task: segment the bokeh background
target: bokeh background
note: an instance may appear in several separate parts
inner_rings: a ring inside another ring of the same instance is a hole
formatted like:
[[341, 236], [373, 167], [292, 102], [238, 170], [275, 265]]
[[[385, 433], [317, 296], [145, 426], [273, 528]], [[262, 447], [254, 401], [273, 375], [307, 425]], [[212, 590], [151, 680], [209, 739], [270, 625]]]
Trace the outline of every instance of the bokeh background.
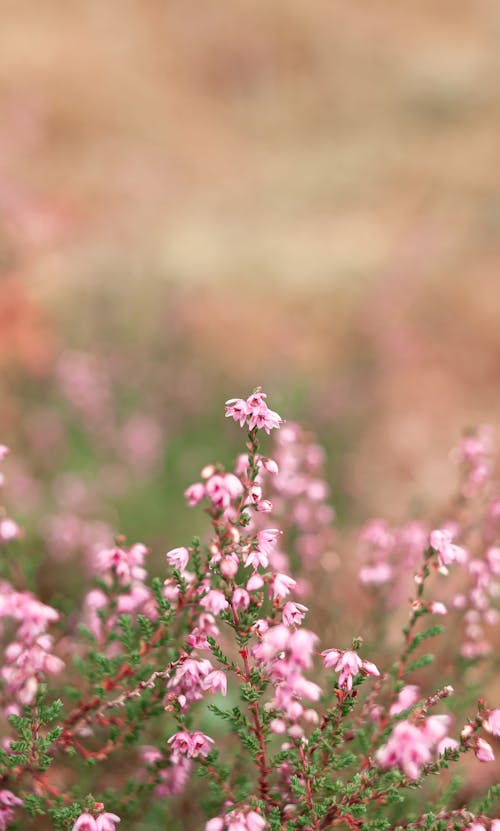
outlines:
[[[61, 558], [79, 529], [69, 517], [82, 514], [90, 524], [104, 521], [130, 536], [174, 546], [193, 521], [182, 508], [182, 490], [215, 455], [228, 458], [239, 437], [221, 417], [223, 400], [263, 384], [277, 410], [316, 431], [328, 450], [329, 477], [341, 527], [379, 513], [396, 521], [412, 507], [447, 499], [455, 476], [446, 456], [467, 425], [497, 421], [500, 405], [500, 85], [500, 7], [494, 0], [344, 3], [333, 0], [220, 0], [215, 4], [184, 0], [4, 1], [0, 34], [0, 427], [2, 439], [17, 451], [10, 470], [12, 497], [46, 535], [52, 533]], [[55, 511], [60, 526], [46, 525]]]

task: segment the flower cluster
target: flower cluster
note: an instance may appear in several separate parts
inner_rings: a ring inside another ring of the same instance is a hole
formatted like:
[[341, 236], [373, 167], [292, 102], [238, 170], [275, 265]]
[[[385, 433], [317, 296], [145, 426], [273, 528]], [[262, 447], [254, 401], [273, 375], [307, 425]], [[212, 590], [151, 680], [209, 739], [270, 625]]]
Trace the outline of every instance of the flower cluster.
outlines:
[[279, 428], [283, 421], [278, 413], [269, 409], [265, 400], [267, 396], [259, 388], [245, 400], [237, 398], [226, 401], [226, 417], [231, 417], [243, 427], [246, 423], [249, 430], [257, 429], [263, 429], [269, 434], [272, 429]]
[[[400, 831], [436, 827], [459, 831], [500, 831], [493, 816], [498, 792], [492, 787], [474, 813], [466, 787], [454, 795], [453, 805], [436, 804], [431, 792], [425, 805], [414, 794], [428, 775], [440, 775], [446, 793], [448, 771], [468, 752], [474, 764], [494, 761], [500, 730], [500, 710], [479, 699], [473, 713], [447, 680], [453, 664], [443, 661], [441, 685], [424, 673], [433, 656], [420, 653], [421, 644], [446, 633], [444, 626], [420, 627], [428, 614], [446, 616], [449, 592], [453, 614], [464, 612], [467, 638], [478, 647], [461, 655], [476, 661], [484, 655], [482, 625], [493, 620], [499, 564], [500, 500], [493, 494], [493, 466], [488, 467], [488, 486], [477, 470], [487, 450], [466, 451], [483, 495], [481, 530], [458, 512], [430, 522], [413, 521], [394, 528], [377, 519], [360, 534], [362, 584], [377, 593], [379, 618], [385, 614], [384, 591], [391, 610], [410, 600], [401, 638], [383, 639], [383, 626], [363, 640], [316, 621], [315, 596], [305, 599], [303, 566], [321, 565], [331, 551], [333, 515], [323, 474], [324, 456], [312, 438], [268, 408], [265, 395], [259, 388], [252, 396], [227, 401], [226, 414], [248, 430], [245, 449], [231, 469], [208, 463], [185, 493], [188, 506], [203, 505], [210, 529], [206, 543], [197, 538], [169, 549], [161, 562], [161, 576], [150, 577], [149, 549], [119, 537], [95, 548], [92, 560], [94, 585], [85, 589], [81, 612], [68, 611], [64, 600], [54, 608], [31, 591], [7, 545], [0, 585], [0, 613], [4, 649], [1, 675], [5, 729], [1, 758], [0, 829], [8, 829], [21, 811], [52, 824], [56, 831], [116, 831], [121, 828], [172, 826], [209, 831], [327, 831], [340, 825], [354, 831], [391, 827]], [[350, 572], [340, 569], [325, 587], [341, 614], [352, 601]], [[269, 456], [261, 451], [261, 437], [275, 429], [279, 438]], [[293, 577], [288, 547], [297, 544], [300, 572]], [[455, 739], [450, 712], [435, 712], [454, 694]], [[473, 581], [461, 594], [457, 586], [462, 577]], [[394, 825], [396, 804], [405, 820]], [[442, 651], [456, 652], [452, 636]], [[324, 648], [324, 641], [351, 646]]]
[[[326, 454], [322, 447], [299, 425], [288, 422], [275, 436], [275, 449], [273, 454], [277, 469], [273, 475], [266, 477], [274, 513], [278, 518], [284, 532], [284, 542], [288, 547], [293, 543], [305, 571], [320, 562], [329, 570], [337, 563], [333, 552], [335, 511], [328, 501], [329, 487], [325, 477]], [[283, 561], [288, 565], [285, 544], [281, 553]], [[264, 475], [267, 470], [263, 468]]]
[[332, 668], [339, 673], [339, 687], [348, 691], [352, 690], [353, 680], [358, 674], [369, 675], [376, 677], [380, 675], [378, 668], [372, 662], [361, 659], [358, 653], [350, 650], [344, 651], [337, 649], [328, 649], [321, 653], [324, 659], [324, 663], [327, 668]]
[[378, 764], [384, 768], [399, 767], [408, 778], [415, 781], [419, 779], [423, 768], [433, 757], [433, 753], [438, 755], [448, 749], [458, 749], [458, 742], [445, 736], [451, 721], [450, 717], [446, 715], [441, 716], [437, 715], [423, 720], [422, 724], [414, 724], [407, 720], [401, 721], [395, 726], [386, 744], [379, 748], [375, 757]]
[[451, 454], [461, 466], [463, 479], [462, 486], [462, 493], [464, 497], [469, 498], [477, 494], [490, 480], [493, 466], [492, 461], [494, 447], [493, 432], [489, 425], [482, 425], [475, 432], [465, 436]]

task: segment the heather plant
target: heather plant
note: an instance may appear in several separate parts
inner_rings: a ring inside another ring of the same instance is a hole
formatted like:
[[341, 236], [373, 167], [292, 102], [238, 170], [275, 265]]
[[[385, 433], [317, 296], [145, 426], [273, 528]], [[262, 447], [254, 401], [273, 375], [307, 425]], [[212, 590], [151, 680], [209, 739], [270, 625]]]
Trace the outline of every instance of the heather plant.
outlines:
[[[494, 441], [486, 429], [466, 438], [454, 454], [463, 470], [457, 499], [439, 522], [412, 521], [397, 529], [376, 519], [360, 532], [360, 582], [372, 596], [374, 617], [406, 607], [403, 630], [397, 644], [383, 638], [375, 645], [359, 629], [327, 642], [305, 624], [314, 614], [313, 574], [333, 541], [333, 515], [324, 478], [322, 450], [309, 435], [268, 407], [265, 394], [258, 388], [247, 398], [227, 401], [225, 415], [246, 431], [246, 446], [231, 469], [209, 462], [185, 493], [188, 506], [206, 512], [208, 539], [179, 540], [166, 554], [162, 576], [150, 574], [147, 547], [118, 537], [110, 545], [96, 549], [81, 609], [65, 614], [30, 591], [31, 576], [19, 554], [20, 524], [5, 515], [0, 522], [2, 580], [0, 586], [3, 650], [1, 700], [4, 734], [1, 749], [0, 829], [54, 828], [58, 831], [114, 831], [118, 828], [184, 828], [211, 831], [323, 831], [331, 828], [373, 831], [500, 831], [498, 815], [500, 787], [485, 777], [484, 793], [473, 793], [454, 772], [470, 771], [468, 759], [493, 770], [495, 737], [500, 736], [500, 712], [481, 694], [472, 702], [467, 672], [495, 664], [487, 633], [496, 622], [500, 569], [500, 501], [495, 492]], [[446, 650], [458, 655], [452, 687], [444, 662], [425, 676], [433, 657], [421, 647], [447, 635], [447, 626], [433, 623], [437, 617], [455, 628]], [[348, 590], [335, 601], [341, 610], [352, 602]], [[260, 446], [279, 436], [268, 456]], [[463, 638], [456, 638], [458, 618], [463, 620]], [[0, 460], [9, 452], [1, 445]]]

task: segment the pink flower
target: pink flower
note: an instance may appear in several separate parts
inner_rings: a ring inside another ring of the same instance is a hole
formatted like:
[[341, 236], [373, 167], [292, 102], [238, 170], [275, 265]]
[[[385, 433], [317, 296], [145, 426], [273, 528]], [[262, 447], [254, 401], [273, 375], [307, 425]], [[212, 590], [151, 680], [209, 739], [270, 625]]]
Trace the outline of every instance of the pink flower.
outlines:
[[[262, 831], [266, 826], [266, 822], [262, 816], [255, 811], [251, 810], [247, 811], [243, 810], [233, 810], [226, 815], [225, 819], [218, 817], [213, 820], [209, 821], [205, 827], [205, 831], [221, 831], [224, 827], [228, 831]], [[212, 821], [215, 824], [211, 825]]]
[[115, 825], [120, 822], [120, 818], [116, 815], [112, 813], [106, 813], [99, 815], [96, 819], [88, 813], [83, 813], [77, 820], [73, 826], [72, 831], [115, 831]]
[[207, 756], [210, 751], [210, 743], [214, 744], [212, 739], [199, 731], [195, 731], [192, 735], [187, 731], [182, 731], [173, 735], [167, 742], [172, 745], [172, 750], [176, 750], [182, 755], [188, 756], [190, 758], [196, 758], [199, 756]]
[[206, 675], [204, 679], [202, 680], [201, 685], [203, 689], [214, 694], [219, 692], [225, 697], [227, 693], [227, 679], [225, 673], [220, 670], [214, 670]]
[[372, 566], [366, 566], [361, 569], [359, 574], [361, 582], [366, 585], [381, 585], [389, 581], [392, 576], [392, 567], [387, 563], [379, 563]]
[[366, 675], [379, 676], [379, 671], [374, 663], [361, 659], [357, 652], [351, 651], [344, 651], [337, 649], [329, 649], [322, 652], [321, 654], [324, 659], [324, 664], [326, 668], [331, 668], [340, 673], [339, 678], [339, 688], [351, 691], [353, 684], [353, 678], [361, 672]]
[[246, 609], [250, 604], [250, 597], [248, 593], [245, 589], [239, 587], [235, 589], [235, 590], [232, 596], [232, 603], [235, 609]]
[[295, 664], [300, 667], [307, 668], [311, 667], [314, 650], [319, 639], [318, 636], [309, 630], [302, 628], [290, 632], [288, 639], [288, 648]]
[[220, 817], [216, 817], [211, 819], [206, 823], [205, 827], [205, 831], [223, 831], [224, 825], [224, 820]]
[[271, 720], [269, 724], [269, 728], [273, 733], [278, 734], [284, 734], [286, 731], [286, 722], [282, 719], [275, 718]]
[[148, 551], [144, 544], [138, 543], [127, 549], [118, 547], [107, 549], [103, 549], [97, 552], [95, 559], [95, 565], [96, 571], [100, 574], [106, 574], [113, 570], [121, 584], [126, 585], [133, 581], [143, 581], [148, 574], [144, 568], [144, 558]]
[[87, 813], [83, 813], [85, 814], [81, 814], [72, 827], [72, 831], [97, 831], [96, 821], [93, 816]]
[[16, 796], [9, 790], [4, 789], [0, 791], [0, 829], [3, 831], [7, 828], [14, 816], [14, 808], [23, 804], [23, 801]]
[[248, 580], [246, 585], [247, 591], [255, 591], [261, 589], [264, 585], [264, 581], [262, 577], [258, 574], [253, 574]]
[[255, 503], [259, 502], [262, 498], [262, 487], [259, 485], [254, 483], [249, 490], [249, 496], [251, 500]]
[[255, 811], [252, 810], [247, 813], [246, 818], [246, 823], [248, 831], [262, 831], [265, 827], [266, 823], [263, 817]]
[[444, 754], [446, 750], [455, 750], [459, 748], [459, 742], [452, 738], [453, 737], [446, 736], [438, 743], [437, 750], [438, 755]]
[[215, 474], [210, 477], [206, 484], [206, 493], [213, 505], [222, 510], [226, 510], [230, 505], [232, 500], [240, 496], [243, 492], [243, 486], [240, 480], [233, 474], [227, 473], [225, 474]]
[[256, 570], [260, 567], [267, 568], [269, 564], [268, 556], [261, 550], [255, 549], [250, 552], [247, 556], [244, 563], [245, 567], [252, 566]]
[[271, 554], [276, 546], [278, 539], [283, 532], [278, 529], [264, 529], [266, 530], [259, 531], [257, 535], [257, 549], [267, 555]]
[[365, 675], [369, 675], [373, 677], [379, 677], [380, 673], [376, 665], [372, 662], [363, 659], [362, 662], [361, 672]]
[[378, 764], [384, 768], [400, 767], [407, 777], [415, 781], [420, 777], [422, 767], [431, 760], [430, 745], [429, 741], [418, 727], [407, 721], [401, 721], [395, 727], [386, 745], [382, 746], [377, 752], [375, 758]]
[[261, 457], [259, 461], [262, 465], [266, 471], [272, 475], [277, 475], [279, 472], [279, 466], [275, 460], [269, 458]]
[[296, 585], [296, 581], [292, 578], [285, 574], [277, 573], [278, 574], [273, 574], [270, 585], [270, 589], [273, 599], [276, 600], [287, 596]]
[[475, 749], [475, 753], [478, 760], [486, 763], [495, 761], [495, 757], [493, 749], [490, 744], [480, 737], [476, 741]]
[[210, 753], [211, 749], [210, 744], [214, 743], [212, 739], [199, 731], [195, 731], [192, 735], [191, 753], [190, 754], [193, 758], [197, 758], [199, 756], [206, 757]]
[[184, 572], [189, 562], [189, 550], [185, 547], [179, 547], [171, 550], [166, 554], [167, 563], [180, 572]]
[[447, 609], [445, 605], [441, 602], [430, 602], [428, 607], [430, 612], [434, 614], [441, 615], [447, 615]]
[[201, 483], [194, 483], [187, 488], [184, 493], [185, 498], [189, 506], [192, 507], [198, 504], [202, 500], [205, 495], [205, 486]]
[[445, 713], [440, 715], [433, 715], [426, 719], [424, 725], [421, 729], [428, 742], [433, 745], [440, 741], [446, 734], [451, 724], [451, 717]]
[[283, 608], [282, 615], [283, 622], [288, 626], [300, 626], [301, 623], [308, 609], [305, 605], [289, 601], [285, 605]]
[[96, 824], [96, 831], [115, 831], [115, 824], [120, 823], [120, 818], [116, 815], [112, 813], [104, 813], [97, 817]]
[[269, 556], [274, 549], [278, 539], [282, 532], [277, 529], [268, 529], [257, 532], [256, 548], [250, 552], [245, 561], [245, 566], [252, 565], [255, 570], [259, 567], [267, 568], [269, 564]]
[[182, 731], [175, 734], [168, 739], [168, 743], [172, 745], [172, 751], [178, 751], [182, 755], [191, 756], [191, 750], [192, 746], [191, 735], [186, 731]]
[[456, 561], [463, 564], [467, 558], [467, 553], [462, 547], [452, 544], [452, 535], [450, 531], [446, 529], [436, 529], [431, 532], [430, 537], [430, 545], [436, 552], [438, 557], [439, 569], [444, 575], [448, 573], [447, 566]]
[[338, 658], [334, 667], [336, 671], [340, 673], [339, 678], [339, 687], [350, 690], [352, 689], [353, 677], [360, 673], [362, 663], [361, 659], [357, 653], [352, 651], [344, 651]]
[[495, 736], [500, 736], [500, 709], [493, 709], [489, 714], [487, 719], [483, 721], [483, 727], [490, 733]]
[[220, 614], [220, 612], [228, 608], [229, 604], [223, 593], [217, 589], [212, 589], [200, 600], [200, 605], [204, 607], [209, 612], [215, 615]]
[[255, 428], [263, 429], [269, 434], [272, 429], [279, 428], [283, 421], [279, 414], [269, 409], [265, 400], [266, 394], [259, 391], [251, 395], [246, 401], [238, 398], [226, 400], [225, 412], [226, 416], [234, 419], [242, 428], [246, 422], [250, 431]]
[[19, 806], [23, 804], [23, 800], [16, 796], [10, 791], [3, 788], [0, 792], [0, 803], [5, 806], [12, 807]]
[[235, 577], [237, 573], [239, 565], [239, 561], [238, 556], [234, 553], [230, 554], [230, 555], [223, 558], [220, 563], [220, 570], [222, 575], [227, 578], [231, 579]]
[[141, 753], [141, 758], [147, 763], [145, 764], [154, 765], [163, 758], [163, 755], [159, 749], [154, 746], [147, 745], [141, 747], [140, 751]]
[[396, 701], [391, 706], [389, 710], [389, 716], [397, 715], [405, 711], [418, 701], [419, 695], [419, 688], [415, 685], [406, 685], [400, 692]]
[[269, 409], [264, 399], [268, 396], [259, 391], [249, 397], [246, 402], [250, 412], [250, 417], [248, 423], [249, 430], [256, 428], [263, 429], [269, 434], [271, 429], [279, 428], [283, 421], [279, 414]]
[[269, 435], [272, 429], [278, 429], [283, 422], [283, 420], [277, 412], [271, 410], [265, 405], [253, 411], [248, 425], [250, 430], [255, 428], [262, 429]]
[[239, 422], [240, 427], [243, 427], [250, 412], [249, 404], [243, 399], [234, 398], [226, 401], [225, 408], [225, 416], [232, 418], [237, 422]]
[[21, 534], [21, 530], [19, 526], [12, 519], [8, 518], [0, 519], [0, 541], [5, 542], [10, 542], [10, 541], [18, 538]]

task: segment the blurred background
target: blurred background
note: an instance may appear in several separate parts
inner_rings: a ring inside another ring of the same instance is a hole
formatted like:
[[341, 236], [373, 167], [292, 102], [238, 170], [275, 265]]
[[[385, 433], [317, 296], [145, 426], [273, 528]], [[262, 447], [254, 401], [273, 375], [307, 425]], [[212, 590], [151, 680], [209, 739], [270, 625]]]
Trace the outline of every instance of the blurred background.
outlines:
[[241, 436], [222, 417], [223, 400], [263, 385], [274, 409], [316, 431], [328, 452], [328, 474], [341, 527], [379, 513], [396, 522], [409, 508], [447, 500], [455, 475], [447, 454], [467, 425], [496, 421], [500, 410], [500, 86], [500, 6], [492, 0], [447, 0], [409, 4], [290, 0], [203, 3], [190, 0], [76, 0], [72, 3], [5, 1], [0, 34], [0, 437], [15, 450], [9, 469], [10, 497], [58, 557], [65, 558], [84, 531], [93, 542], [108, 526], [162, 547], [177, 546], [194, 521], [183, 507], [182, 492], [208, 460], [229, 460]]

